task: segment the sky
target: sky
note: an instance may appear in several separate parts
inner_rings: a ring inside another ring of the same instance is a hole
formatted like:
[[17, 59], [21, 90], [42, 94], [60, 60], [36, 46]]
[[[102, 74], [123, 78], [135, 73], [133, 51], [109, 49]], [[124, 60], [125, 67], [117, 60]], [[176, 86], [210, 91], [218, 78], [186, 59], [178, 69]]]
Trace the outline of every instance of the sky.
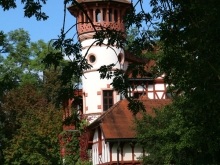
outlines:
[[[8, 10], [10, 11], [3, 11], [2, 7], [1, 9], [0, 7], [0, 30], [2, 30], [6, 33], [10, 31], [15, 30], [19, 28], [23, 28], [24, 30], [28, 31], [30, 35], [31, 41], [36, 41], [40, 39], [42, 39], [46, 42], [50, 41], [50, 39], [56, 39], [60, 34], [63, 23], [64, 8], [63, 1], [61, 0], [48, 0], [46, 5], [43, 6], [43, 11], [50, 17], [45, 21], [37, 21], [35, 17], [30, 18], [24, 17], [24, 11], [23, 9], [24, 5], [19, 1], [17, 1], [17, 8], [13, 9]], [[65, 24], [66, 29], [70, 28], [76, 21], [74, 17], [67, 11], [66, 16], [66, 26]], [[72, 36], [76, 33], [75, 28], [68, 33]]]
[[[1, 9], [0, 7], [0, 30], [2, 30], [6, 33], [10, 31], [15, 30], [19, 28], [22, 28], [27, 31], [30, 35], [31, 41], [35, 42], [36, 41], [40, 39], [42, 39], [46, 42], [48, 42], [52, 39], [57, 39], [60, 34], [63, 23], [64, 9], [63, 0], [48, 0], [46, 5], [43, 6], [43, 11], [50, 17], [45, 21], [37, 21], [35, 17], [30, 18], [24, 17], [24, 11], [23, 9], [24, 5], [20, 3], [22, 2], [19, 0], [17, 0], [17, 8], [13, 9], [8, 10], [10, 11], [3, 11], [2, 7]], [[76, 21], [74, 17], [67, 11], [66, 15], [66, 19], [65, 30], [68, 30]], [[68, 36], [72, 37], [76, 32], [75, 28], [73, 28], [68, 34]], [[149, 7], [147, 3], [150, 0], [144, 0], [144, 8]], [[133, 0], [134, 4], [135, 4], [137, 0]]]

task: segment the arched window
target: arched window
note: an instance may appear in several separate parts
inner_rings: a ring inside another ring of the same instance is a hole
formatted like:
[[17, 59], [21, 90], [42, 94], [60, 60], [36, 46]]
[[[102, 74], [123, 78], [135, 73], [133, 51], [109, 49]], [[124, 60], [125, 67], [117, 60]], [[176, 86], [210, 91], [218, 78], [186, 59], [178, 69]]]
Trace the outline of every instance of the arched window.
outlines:
[[99, 9], [96, 9], [96, 13], [95, 11], [96, 15], [96, 22], [101, 22], [101, 13]]
[[106, 8], [103, 8], [103, 20], [105, 23], [106, 19]]
[[112, 22], [112, 9], [110, 7], [109, 12], [109, 22]]
[[89, 11], [89, 15], [92, 22], [93, 22], [93, 10], [91, 8]]
[[118, 14], [117, 10], [114, 10], [114, 21], [117, 22], [118, 22]]
[[81, 22], [85, 23], [84, 22], [84, 14], [85, 13], [81, 12]]

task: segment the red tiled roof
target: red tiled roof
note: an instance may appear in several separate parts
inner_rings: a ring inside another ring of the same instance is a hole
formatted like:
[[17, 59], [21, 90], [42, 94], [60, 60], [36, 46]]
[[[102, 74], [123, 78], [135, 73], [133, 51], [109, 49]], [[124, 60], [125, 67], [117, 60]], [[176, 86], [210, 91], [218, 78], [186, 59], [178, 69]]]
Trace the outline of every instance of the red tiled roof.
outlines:
[[[100, 126], [103, 132], [104, 136], [106, 140], [121, 139], [133, 139], [135, 135], [134, 129], [133, 131], [131, 127], [133, 124], [133, 119], [134, 119], [130, 110], [128, 110], [128, 103], [130, 103], [126, 100], [121, 100], [112, 107], [101, 116], [89, 126], [90, 128]], [[157, 99], [157, 100], [146, 99], [144, 100], [140, 100], [144, 105], [148, 114], [152, 114], [153, 115], [152, 109], [161, 107], [171, 103], [171, 100], [165, 99], [167, 100], [161, 100]]]

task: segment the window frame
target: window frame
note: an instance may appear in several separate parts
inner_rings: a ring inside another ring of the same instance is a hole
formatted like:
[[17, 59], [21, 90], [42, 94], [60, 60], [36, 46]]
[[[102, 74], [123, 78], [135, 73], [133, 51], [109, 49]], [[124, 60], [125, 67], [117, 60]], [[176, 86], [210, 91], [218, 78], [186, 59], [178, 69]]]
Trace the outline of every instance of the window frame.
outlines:
[[[108, 109], [114, 105], [114, 91], [112, 90], [103, 90], [102, 93], [102, 97], [103, 107], [103, 111], [107, 111]], [[107, 99], [107, 103], [106, 104], [104, 99]], [[107, 96], [105, 96], [105, 92], [107, 92]], [[109, 94], [111, 91], [111, 96], [109, 96]], [[110, 98], [112, 101], [112, 103], [110, 103]], [[107, 108], [104, 107], [108, 106], [107, 107]]]

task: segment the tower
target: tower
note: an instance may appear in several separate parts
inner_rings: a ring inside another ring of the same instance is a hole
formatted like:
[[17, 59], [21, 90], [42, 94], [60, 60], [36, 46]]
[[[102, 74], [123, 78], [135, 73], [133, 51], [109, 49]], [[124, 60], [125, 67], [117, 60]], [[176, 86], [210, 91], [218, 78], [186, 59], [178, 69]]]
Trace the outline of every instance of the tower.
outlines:
[[[120, 97], [113, 89], [111, 85], [112, 79], [100, 79], [100, 75], [97, 70], [103, 65], [116, 64], [112, 70], [125, 68], [124, 61], [124, 52], [123, 48], [116, 48], [115, 46], [108, 48], [105, 43], [100, 46], [93, 44], [96, 40], [92, 38], [96, 31], [94, 30], [99, 31], [108, 27], [118, 31], [125, 32], [125, 26], [122, 19], [126, 11], [131, 7], [131, 3], [127, 0], [77, 0], [78, 4], [74, 4], [68, 8], [69, 12], [77, 19], [77, 28], [78, 38], [81, 43], [82, 47], [82, 56], [85, 56], [88, 62], [93, 67], [89, 70], [85, 70], [82, 78], [83, 92], [83, 114], [86, 115], [90, 122], [94, 121], [98, 117], [104, 112], [118, 101], [119, 101]], [[92, 21], [92, 25], [90, 21], [90, 19]]]

